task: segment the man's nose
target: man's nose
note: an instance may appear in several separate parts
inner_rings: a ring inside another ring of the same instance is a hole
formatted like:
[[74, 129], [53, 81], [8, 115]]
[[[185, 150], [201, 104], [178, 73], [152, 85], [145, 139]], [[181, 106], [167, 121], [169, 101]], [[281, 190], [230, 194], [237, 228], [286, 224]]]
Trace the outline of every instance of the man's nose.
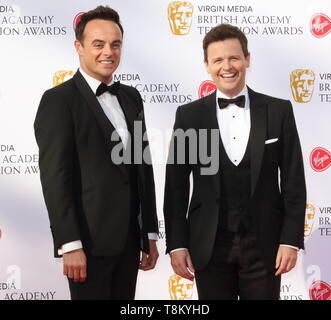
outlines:
[[226, 70], [230, 70], [232, 67], [232, 65], [229, 59], [224, 59], [223, 62], [223, 69]]
[[113, 52], [113, 50], [110, 44], [105, 44], [104, 49], [103, 47], [103, 51], [102, 53], [107, 56], [111, 56]]

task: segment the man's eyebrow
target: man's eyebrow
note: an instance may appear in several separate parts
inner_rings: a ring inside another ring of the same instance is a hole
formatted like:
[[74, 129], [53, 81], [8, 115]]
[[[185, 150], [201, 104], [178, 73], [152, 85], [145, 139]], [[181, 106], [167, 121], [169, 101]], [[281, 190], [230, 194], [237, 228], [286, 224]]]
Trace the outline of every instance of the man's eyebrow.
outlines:
[[[94, 39], [92, 42], [92, 43], [101, 42], [101, 43], [105, 43], [106, 41], [99, 39]], [[117, 39], [113, 41], [111, 42], [113, 43], [122, 43], [122, 40], [121, 39]]]
[[103, 43], [106, 42], [100, 39], [95, 39], [92, 41], [92, 43], [101, 42]]

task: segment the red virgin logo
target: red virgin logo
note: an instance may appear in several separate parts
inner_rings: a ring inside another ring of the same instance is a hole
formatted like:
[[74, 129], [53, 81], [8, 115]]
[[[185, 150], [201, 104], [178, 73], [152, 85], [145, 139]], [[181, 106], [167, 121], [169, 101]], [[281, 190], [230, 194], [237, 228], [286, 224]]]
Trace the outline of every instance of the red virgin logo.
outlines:
[[324, 171], [325, 170], [329, 168], [331, 164], [331, 154], [327, 149], [320, 147], [314, 148], [310, 155], [310, 164], [313, 169], [314, 170], [318, 172]]
[[326, 36], [331, 30], [331, 19], [326, 15], [322, 13], [318, 13], [313, 16], [310, 23], [310, 28], [311, 32], [315, 37], [320, 38]]
[[331, 300], [331, 288], [329, 284], [323, 281], [314, 281], [311, 286], [309, 290], [310, 301], [311, 300]]
[[81, 16], [86, 12], [79, 12], [75, 17], [73, 23], [73, 29], [75, 30], [77, 25], [81, 19]]
[[207, 81], [203, 81], [199, 87], [198, 94], [200, 99], [201, 98], [207, 96], [211, 94], [216, 90], [216, 86], [214, 82], [210, 80], [205, 80]]

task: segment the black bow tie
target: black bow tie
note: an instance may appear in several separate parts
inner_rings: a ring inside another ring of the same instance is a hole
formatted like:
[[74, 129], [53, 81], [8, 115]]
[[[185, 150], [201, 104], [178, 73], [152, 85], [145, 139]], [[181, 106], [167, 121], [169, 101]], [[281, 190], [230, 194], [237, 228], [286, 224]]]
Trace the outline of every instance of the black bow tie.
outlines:
[[242, 95], [234, 99], [230, 99], [218, 98], [218, 104], [220, 109], [224, 109], [225, 108], [230, 104], [235, 104], [239, 107], [244, 108], [245, 106], [245, 97], [246, 96]]
[[96, 93], [96, 96], [99, 96], [105, 92], [108, 92], [114, 95], [117, 95], [120, 87], [120, 83], [118, 80], [116, 83], [115, 81], [112, 85], [108, 86], [106, 84], [102, 83], [98, 86]]

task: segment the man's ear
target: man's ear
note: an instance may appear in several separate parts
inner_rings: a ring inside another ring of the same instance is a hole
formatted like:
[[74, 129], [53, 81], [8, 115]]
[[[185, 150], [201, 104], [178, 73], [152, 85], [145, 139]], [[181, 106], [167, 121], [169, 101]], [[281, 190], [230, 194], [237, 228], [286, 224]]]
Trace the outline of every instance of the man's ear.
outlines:
[[245, 58], [247, 64], [247, 68], [250, 67], [250, 53], [248, 53], [248, 54]]
[[209, 66], [208, 61], [204, 61], [204, 65], [208, 74], [210, 74], [209, 70]]
[[77, 52], [80, 57], [82, 54], [82, 50], [83, 46], [81, 42], [77, 40], [75, 40], [74, 45]]

